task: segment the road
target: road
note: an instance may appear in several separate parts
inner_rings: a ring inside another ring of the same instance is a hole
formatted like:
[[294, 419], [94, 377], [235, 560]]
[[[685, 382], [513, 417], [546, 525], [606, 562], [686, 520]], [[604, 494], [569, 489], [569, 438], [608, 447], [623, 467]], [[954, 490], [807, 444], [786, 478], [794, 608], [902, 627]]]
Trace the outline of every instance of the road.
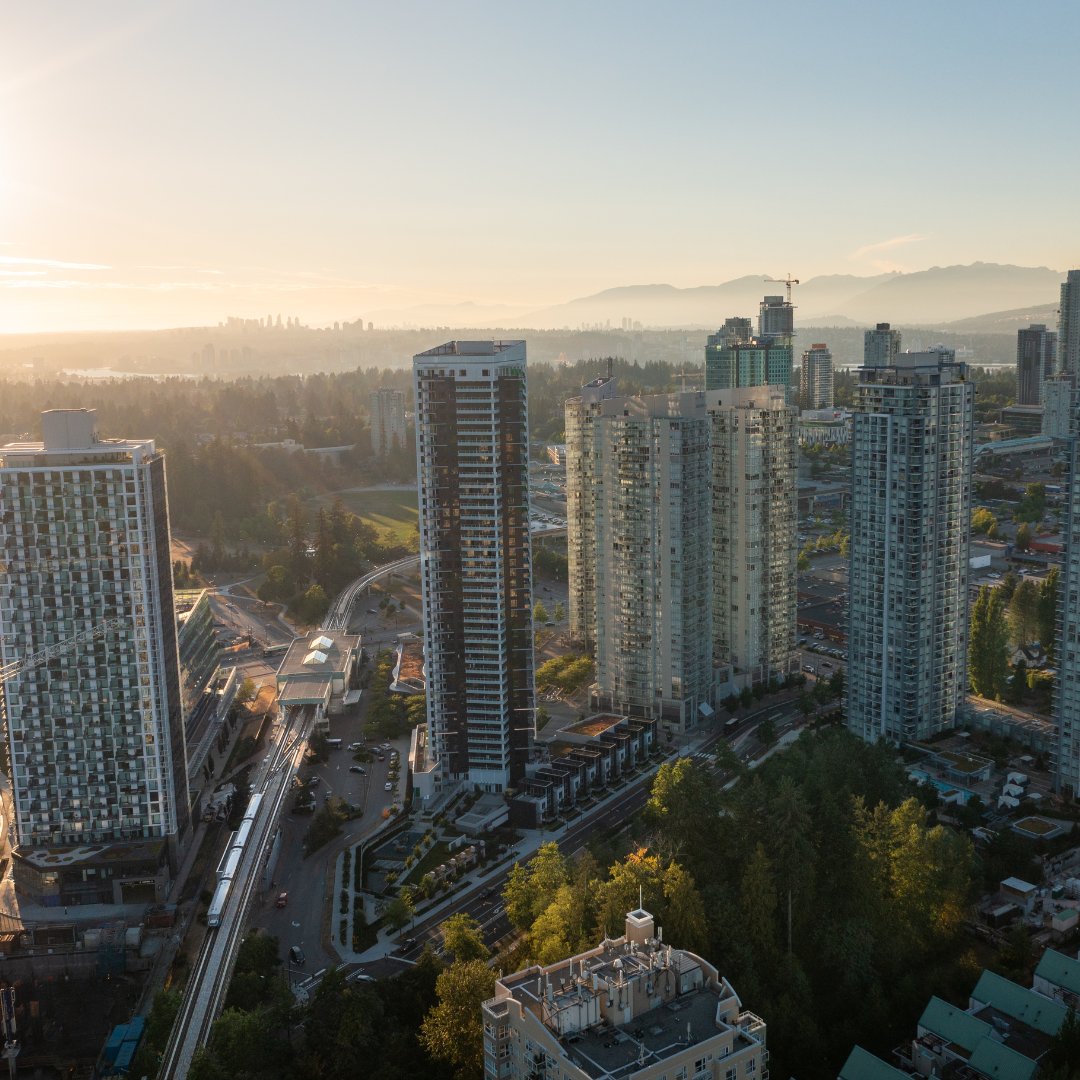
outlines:
[[256, 771], [251, 790], [264, 796], [241, 860], [241, 865], [226, 903], [220, 927], [207, 933], [195, 964], [159, 1070], [159, 1077], [178, 1080], [186, 1076], [195, 1051], [206, 1042], [214, 1019], [219, 1011], [225, 996], [247, 919], [248, 908], [258, 884], [272, 840], [278, 815], [300, 761], [308, 732], [298, 725], [308, 722], [297, 720], [279, 732], [273, 749]]
[[[441, 944], [439, 928], [450, 915], [460, 912], [473, 916], [481, 926], [486, 944], [492, 948], [513, 930], [504, 910], [501, 894], [513, 864], [493, 873], [480, 884], [460, 895], [452, 907], [422, 919], [402, 934], [403, 940], [412, 940], [414, 944], [398, 950], [397, 955], [407, 960], [415, 960], [428, 943], [438, 950]], [[613, 829], [630, 818], [643, 808], [649, 797], [655, 769], [651, 769], [612, 799], [584, 814], [559, 837], [551, 836], [565, 855], [571, 856], [584, 847], [590, 836], [599, 830]], [[774, 721], [778, 738], [799, 721], [798, 710], [795, 701], [787, 700], [779, 703], [767, 705], [742, 718], [729, 742], [742, 761], [748, 761], [760, 748], [755, 735], [759, 724], [768, 717]], [[722, 728], [708, 735], [695, 750], [693, 756], [701, 761], [726, 736]]]

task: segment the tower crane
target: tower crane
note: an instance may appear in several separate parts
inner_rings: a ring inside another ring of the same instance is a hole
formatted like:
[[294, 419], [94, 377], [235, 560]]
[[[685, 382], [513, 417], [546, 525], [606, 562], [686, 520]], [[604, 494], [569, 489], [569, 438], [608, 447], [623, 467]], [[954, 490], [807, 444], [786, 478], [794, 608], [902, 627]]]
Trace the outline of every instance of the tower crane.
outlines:
[[763, 279], [767, 283], [778, 283], [786, 285], [786, 299], [789, 306], [792, 301], [792, 286], [800, 284], [800, 280], [792, 278], [789, 271], [788, 276], [784, 279]]

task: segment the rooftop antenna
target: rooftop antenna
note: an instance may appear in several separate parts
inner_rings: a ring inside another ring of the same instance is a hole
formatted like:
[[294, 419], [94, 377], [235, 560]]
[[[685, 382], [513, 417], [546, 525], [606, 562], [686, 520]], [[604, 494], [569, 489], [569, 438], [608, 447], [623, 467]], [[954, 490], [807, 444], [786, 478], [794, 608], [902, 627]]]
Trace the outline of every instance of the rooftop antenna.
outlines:
[[643, 887], [641, 883], [639, 883], [639, 911], [643, 909]]

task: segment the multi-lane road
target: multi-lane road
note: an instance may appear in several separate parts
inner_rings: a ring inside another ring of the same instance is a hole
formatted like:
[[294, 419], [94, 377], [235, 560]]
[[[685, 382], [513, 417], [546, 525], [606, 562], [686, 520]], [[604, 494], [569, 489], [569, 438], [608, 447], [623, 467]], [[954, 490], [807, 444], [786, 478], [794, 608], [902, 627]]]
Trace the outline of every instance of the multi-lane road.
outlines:
[[[437, 949], [441, 944], [439, 927], [452, 914], [460, 912], [472, 916], [480, 924], [486, 944], [492, 947], [513, 930], [505, 913], [501, 895], [511, 868], [512, 863], [493, 873], [480, 884], [461, 895], [452, 907], [420, 920], [415, 926], [403, 932], [402, 939], [413, 943], [397, 950], [397, 956], [414, 961], [428, 944]], [[568, 857], [580, 850], [594, 833], [615, 829], [643, 808], [648, 799], [655, 771], [654, 767], [617, 794], [572, 823], [560, 837], [551, 837]], [[765, 706], [746, 716], [730, 738], [731, 746], [740, 758], [746, 762], [760, 748], [756, 738], [757, 726], [767, 718], [774, 720], [777, 738], [798, 722], [798, 711], [795, 701], [787, 701]], [[692, 756], [703, 761], [726, 735], [718, 729], [705, 737], [695, 748]]]
[[308, 732], [303, 726], [307, 718], [297, 713], [297, 718], [288, 726], [281, 729], [272, 750], [256, 771], [252, 784], [252, 791], [263, 795], [233, 886], [226, 900], [220, 927], [208, 931], [195, 964], [159, 1070], [160, 1077], [179, 1080], [186, 1075], [195, 1051], [206, 1042], [212, 1023], [223, 1003], [247, 919], [248, 910], [264, 867], [280, 810], [300, 762]]

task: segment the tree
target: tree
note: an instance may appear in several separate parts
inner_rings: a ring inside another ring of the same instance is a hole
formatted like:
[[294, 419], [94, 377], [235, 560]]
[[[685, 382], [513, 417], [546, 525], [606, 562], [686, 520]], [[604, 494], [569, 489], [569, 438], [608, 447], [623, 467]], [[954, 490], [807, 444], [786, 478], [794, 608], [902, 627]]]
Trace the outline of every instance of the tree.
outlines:
[[1052, 661], [1055, 651], [1057, 605], [1059, 586], [1059, 568], [1054, 565], [1039, 587], [1037, 610], [1037, 626], [1041, 646]]
[[459, 1076], [480, 1076], [483, 1069], [483, 1036], [481, 1003], [494, 995], [495, 975], [481, 959], [464, 962], [456, 962], [438, 976], [436, 987], [437, 1002], [424, 1018], [419, 1034], [420, 1042], [433, 1058], [450, 1063], [457, 1068]]
[[458, 912], [441, 924], [440, 930], [443, 940], [443, 949], [451, 954], [456, 962], [465, 962], [473, 960], [487, 960], [490, 954], [488, 947], [484, 943], [482, 930], [476, 919], [466, 913]]
[[971, 613], [968, 666], [969, 678], [972, 690], [978, 695], [989, 698], [999, 698], [1004, 689], [1007, 672], [1007, 655], [1008, 631], [1004, 617], [1004, 604], [1000, 590], [988, 586], [980, 589]]
[[556, 602], [553, 613], [553, 618], [556, 623], [561, 623], [566, 617], [564, 605], [560, 602]]
[[533, 614], [534, 623], [538, 625], [542, 625], [548, 621], [549, 616], [546, 608], [541, 600], [537, 600], [534, 605]]
[[775, 723], [771, 717], [767, 717], [757, 725], [757, 735], [762, 745], [767, 748], [772, 746], [776, 738], [776, 732]]
[[1018, 550], [1025, 552], [1029, 550], [1032, 537], [1032, 531], [1029, 524], [1024, 522], [1017, 528], [1015, 540], [1015, 545]]
[[389, 901], [383, 914], [384, 921], [394, 932], [398, 932], [413, 918], [415, 911], [411, 896], [403, 889], [401, 894]]
[[249, 677], [245, 677], [235, 695], [235, 702], [239, 705], [247, 704], [253, 701], [257, 695], [258, 689], [253, 679]]
[[672, 861], [663, 874], [663, 893], [665, 902], [664, 923], [670, 933], [671, 940], [677, 942], [680, 947], [701, 954], [708, 948], [708, 928], [704, 902], [692, 876], [679, 863]]
[[552, 841], [541, 846], [533, 857], [525, 864], [515, 864], [508, 877], [503, 894], [508, 919], [518, 929], [527, 930], [555, 896], [561, 886], [568, 882], [568, 868], [565, 858], [559, 850], [558, 844]]
[[1019, 583], [1010, 600], [1007, 613], [1009, 626], [1014, 643], [1021, 648], [1027, 645], [1038, 631], [1038, 614], [1039, 594], [1037, 586], [1031, 580], [1025, 579]]
[[992, 511], [984, 507], [978, 507], [972, 511], [971, 527], [973, 533], [990, 536], [997, 531], [997, 520]]
[[653, 782], [646, 812], [649, 819], [659, 827], [664, 853], [686, 855], [695, 869], [704, 869], [708, 863], [699, 864], [696, 860], [707, 859], [716, 842], [716, 827], [720, 812], [719, 789], [707, 771], [691, 757], [682, 757], [661, 765]]
[[1073, 1080], [1080, 1075], [1080, 1018], [1074, 1008], [1070, 1008], [1061, 1027], [1051, 1039], [1045, 1055], [1040, 1062], [1040, 1077], [1052, 1077], [1056, 1080]]

